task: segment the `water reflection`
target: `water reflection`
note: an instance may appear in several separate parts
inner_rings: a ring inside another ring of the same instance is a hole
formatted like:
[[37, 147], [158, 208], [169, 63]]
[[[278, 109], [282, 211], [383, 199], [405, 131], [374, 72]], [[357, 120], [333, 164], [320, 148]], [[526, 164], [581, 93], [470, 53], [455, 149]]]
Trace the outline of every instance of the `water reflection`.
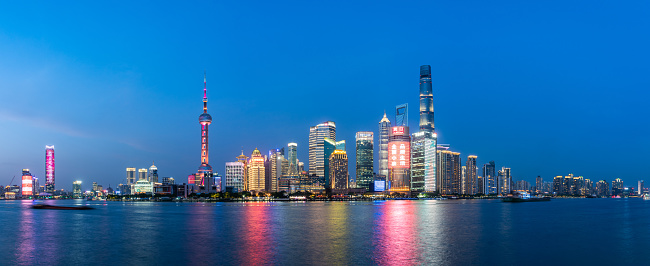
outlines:
[[241, 239], [243, 245], [240, 247], [242, 252], [239, 255], [243, 265], [259, 265], [273, 263], [275, 260], [275, 246], [273, 226], [270, 222], [270, 203], [258, 202], [244, 204], [246, 205], [241, 208], [245, 208], [244, 216], [242, 214], [241, 230], [242, 234]]
[[36, 248], [35, 233], [36, 228], [34, 225], [35, 220], [33, 210], [30, 208], [32, 201], [23, 201], [21, 205], [21, 209], [18, 220], [19, 224], [18, 230], [19, 230], [18, 238], [14, 240], [18, 243], [16, 250], [16, 257], [18, 264], [26, 265], [35, 264], [36, 253], [35, 250]]
[[383, 204], [377, 206], [376, 217], [374, 225], [373, 244], [375, 248], [373, 251], [373, 259], [374, 263], [382, 265], [414, 265], [421, 261], [420, 254], [418, 247], [419, 237], [416, 231], [414, 224], [416, 220], [415, 207], [413, 201], [388, 201]]

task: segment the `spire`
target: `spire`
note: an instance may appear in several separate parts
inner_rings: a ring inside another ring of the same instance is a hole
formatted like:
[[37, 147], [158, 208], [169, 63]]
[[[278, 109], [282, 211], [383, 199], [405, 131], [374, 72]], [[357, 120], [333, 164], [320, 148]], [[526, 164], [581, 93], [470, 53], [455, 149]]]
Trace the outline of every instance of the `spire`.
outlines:
[[204, 71], [204, 99], [203, 97], [204, 106], [203, 111], [204, 109], [204, 113], [207, 113], [207, 77], [205, 69]]
[[390, 121], [387, 117], [386, 115], [386, 111], [384, 111], [384, 115], [382, 119], [381, 118], [380, 123], [386, 122], [390, 123]]

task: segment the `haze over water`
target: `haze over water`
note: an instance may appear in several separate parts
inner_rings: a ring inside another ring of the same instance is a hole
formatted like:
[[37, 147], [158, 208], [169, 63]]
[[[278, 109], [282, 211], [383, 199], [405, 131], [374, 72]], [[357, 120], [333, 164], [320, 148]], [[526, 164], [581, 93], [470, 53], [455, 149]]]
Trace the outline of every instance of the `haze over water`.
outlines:
[[56, 205], [91, 204], [97, 209], [86, 211], [35, 210], [29, 208], [31, 201], [0, 201], [0, 223], [4, 231], [0, 236], [0, 255], [6, 264], [65, 264], [86, 265], [96, 263], [142, 265], [158, 264], [281, 265], [309, 264], [400, 265], [429, 264], [456, 265], [480, 264], [499, 265], [530, 264], [600, 264], [648, 264], [647, 252], [650, 248], [650, 202], [632, 198], [628, 199], [555, 199], [550, 202], [511, 204], [491, 200], [337, 202], [192, 203], [116, 202], [55, 201], [47, 203]]

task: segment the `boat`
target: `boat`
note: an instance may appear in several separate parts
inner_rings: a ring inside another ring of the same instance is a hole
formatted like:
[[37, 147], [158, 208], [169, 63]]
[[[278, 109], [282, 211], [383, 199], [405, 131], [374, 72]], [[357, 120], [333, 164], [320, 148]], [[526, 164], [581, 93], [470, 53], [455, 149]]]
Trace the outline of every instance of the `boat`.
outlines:
[[505, 197], [502, 198], [502, 202], [510, 202], [514, 203], [523, 202], [531, 202], [546, 201], [550, 201], [550, 197], [531, 197], [529, 193], [524, 192], [516, 195]]
[[33, 209], [45, 209], [64, 210], [85, 210], [94, 209], [94, 208], [87, 206], [59, 206], [44, 204], [35, 204], [30, 207]]
[[650, 194], [644, 194], [643, 197], [644, 200], [650, 200]]

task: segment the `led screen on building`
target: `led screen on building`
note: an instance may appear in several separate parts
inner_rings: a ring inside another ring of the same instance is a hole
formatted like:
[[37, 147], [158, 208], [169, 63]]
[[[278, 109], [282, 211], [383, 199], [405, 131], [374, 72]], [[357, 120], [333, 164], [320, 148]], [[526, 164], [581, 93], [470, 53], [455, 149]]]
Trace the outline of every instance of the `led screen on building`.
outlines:
[[394, 141], [389, 143], [389, 156], [388, 160], [389, 168], [410, 168], [410, 142], [406, 141]]
[[33, 195], [32, 184], [33, 184], [32, 177], [31, 175], [23, 175], [22, 178], [22, 195], [25, 196], [29, 196]]
[[382, 180], [375, 180], [374, 183], [374, 191], [377, 192], [381, 192], [385, 191], [385, 187], [386, 181]]

